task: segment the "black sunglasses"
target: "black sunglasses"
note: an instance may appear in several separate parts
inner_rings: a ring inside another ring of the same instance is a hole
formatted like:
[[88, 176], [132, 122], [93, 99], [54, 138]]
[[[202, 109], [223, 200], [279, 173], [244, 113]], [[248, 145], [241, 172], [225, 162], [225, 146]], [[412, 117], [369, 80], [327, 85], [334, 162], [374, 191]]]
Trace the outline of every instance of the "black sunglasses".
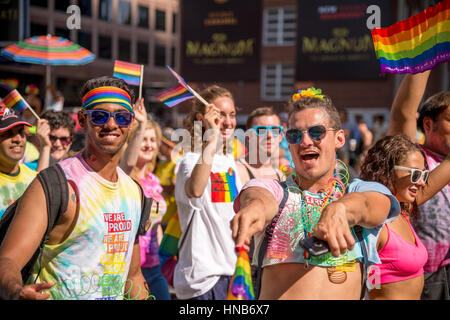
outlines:
[[296, 144], [302, 141], [303, 135], [306, 131], [307, 132], [311, 139], [315, 141], [319, 141], [323, 139], [325, 136], [327, 131], [334, 131], [337, 129], [331, 128], [326, 128], [325, 126], [321, 125], [316, 125], [318, 126], [313, 126], [305, 130], [295, 129], [297, 128], [287, 130], [285, 134], [286, 139], [289, 144]]
[[120, 111], [112, 113], [105, 110], [97, 109], [87, 110], [83, 114], [90, 114], [90, 120], [93, 125], [100, 126], [104, 125], [109, 121], [110, 117], [113, 117], [117, 125], [121, 127], [128, 127], [131, 123], [134, 117], [134, 113], [124, 111]]

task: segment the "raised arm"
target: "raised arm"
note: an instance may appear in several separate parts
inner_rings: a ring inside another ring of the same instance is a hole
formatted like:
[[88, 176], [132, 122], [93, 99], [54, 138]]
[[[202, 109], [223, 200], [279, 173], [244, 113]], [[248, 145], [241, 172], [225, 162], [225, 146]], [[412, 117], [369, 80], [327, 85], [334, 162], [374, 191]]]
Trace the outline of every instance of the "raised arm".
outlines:
[[187, 181], [185, 187], [185, 191], [188, 197], [192, 198], [193, 197], [198, 198], [202, 196], [209, 180], [214, 156], [216, 152], [220, 137], [220, 129], [219, 125], [220, 113], [219, 109], [213, 105], [207, 105], [207, 111], [203, 117], [207, 129], [212, 134], [204, 147], [197, 163], [192, 171], [190, 178]]
[[135, 104], [135, 118], [139, 124], [133, 133], [129, 141], [128, 145], [126, 149], [123, 153], [120, 161], [119, 166], [125, 173], [130, 174], [136, 164], [139, 157], [142, 142], [146, 127], [147, 119], [147, 115], [144, 103], [144, 99], [142, 98]]
[[407, 136], [413, 141], [415, 141], [416, 127], [416, 114], [424, 93], [431, 70], [424, 71], [426, 72], [411, 75], [413, 74], [406, 74], [403, 79], [394, 99], [391, 109], [387, 135], [405, 134]]
[[356, 225], [368, 228], [373, 228], [382, 224], [388, 216], [391, 209], [391, 201], [388, 196], [378, 192], [372, 191], [356, 192], [347, 194], [339, 200], [331, 203], [325, 207], [317, 224], [313, 229], [315, 237], [327, 241], [332, 255], [336, 257], [348, 250], [354, 249], [355, 240], [349, 227]]
[[256, 233], [262, 231], [266, 223], [272, 220], [278, 211], [278, 204], [273, 194], [269, 191], [261, 187], [251, 187], [244, 190], [239, 194], [240, 209], [231, 221], [232, 235], [237, 247], [244, 246], [248, 251], [251, 237]]
[[39, 151], [40, 151], [38, 163], [37, 167], [37, 171], [41, 171], [49, 167], [50, 159], [51, 147], [52, 147], [49, 136], [50, 136], [50, 127], [46, 119], [41, 119], [37, 121], [37, 129], [36, 134], [39, 140], [40, 146]]
[[425, 185], [418, 193], [416, 200], [418, 206], [419, 206], [427, 201], [446, 186], [446, 185], [450, 183], [450, 154], [448, 154], [444, 161], [439, 164], [436, 168], [431, 171], [428, 179]]
[[43, 299], [47, 299], [49, 295], [40, 293], [40, 290], [51, 287], [51, 285], [34, 285], [23, 287], [21, 271], [37, 249], [46, 230], [47, 226], [47, 208], [45, 196], [43, 189], [39, 180], [35, 179], [30, 185], [19, 202], [17, 210], [2, 244], [0, 247], [0, 299], [35, 299], [39, 300]]

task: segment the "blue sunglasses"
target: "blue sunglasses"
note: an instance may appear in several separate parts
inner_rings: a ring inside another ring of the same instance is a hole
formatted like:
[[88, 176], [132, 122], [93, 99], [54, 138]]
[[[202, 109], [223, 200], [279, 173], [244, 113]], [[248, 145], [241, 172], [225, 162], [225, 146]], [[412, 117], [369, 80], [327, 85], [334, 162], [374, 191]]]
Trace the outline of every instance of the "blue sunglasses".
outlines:
[[83, 114], [89, 114], [90, 122], [94, 125], [99, 126], [103, 126], [108, 122], [111, 117], [113, 117], [116, 123], [120, 127], [128, 127], [134, 119], [134, 113], [129, 112], [125, 111], [120, 111], [112, 113], [105, 110], [97, 109], [85, 110]]
[[271, 131], [273, 136], [278, 136], [282, 133], [283, 129], [283, 126], [271, 126], [257, 125], [259, 126], [254, 126], [253, 128], [258, 136], [265, 136], [269, 130]]

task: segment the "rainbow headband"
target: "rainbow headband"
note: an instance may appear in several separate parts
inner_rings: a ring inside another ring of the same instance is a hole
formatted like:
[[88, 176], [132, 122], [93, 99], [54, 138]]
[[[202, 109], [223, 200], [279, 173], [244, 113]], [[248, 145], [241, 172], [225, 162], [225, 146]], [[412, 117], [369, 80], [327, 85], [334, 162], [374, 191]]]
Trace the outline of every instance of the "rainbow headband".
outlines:
[[292, 96], [292, 101], [294, 102], [301, 98], [306, 97], [317, 98], [322, 99], [325, 97], [322, 95], [322, 91], [321, 89], [317, 89], [313, 87], [312, 87], [305, 90], [300, 90]]
[[82, 99], [82, 110], [88, 109], [100, 104], [107, 103], [111, 103], [118, 104], [133, 112], [133, 108], [131, 102], [131, 98], [129, 94], [124, 90], [120, 88], [112, 86], [104, 86], [93, 89], [86, 93]]

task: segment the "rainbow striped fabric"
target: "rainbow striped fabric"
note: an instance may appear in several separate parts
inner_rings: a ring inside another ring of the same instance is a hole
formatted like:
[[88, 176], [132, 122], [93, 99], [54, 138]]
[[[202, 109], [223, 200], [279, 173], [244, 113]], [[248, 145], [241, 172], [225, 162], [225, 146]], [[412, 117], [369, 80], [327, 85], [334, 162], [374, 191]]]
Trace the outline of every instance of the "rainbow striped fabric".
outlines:
[[186, 100], [196, 97], [181, 84], [178, 84], [174, 87], [169, 89], [162, 92], [157, 95], [156, 96], [157, 99], [162, 102], [169, 107], [172, 107]]
[[252, 283], [250, 261], [247, 252], [241, 247], [237, 248], [238, 252], [238, 258], [236, 264], [235, 272], [231, 280], [230, 285], [228, 292], [227, 300], [255, 300], [255, 296]]
[[14, 89], [8, 93], [2, 100], [3, 104], [7, 107], [13, 110], [14, 110], [15, 114], [19, 114], [23, 112], [23, 111], [27, 109], [27, 104], [20, 94], [16, 89]]
[[134, 64], [118, 60], [116, 60], [114, 65], [113, 76], [122, 79], [126, 82], [131, 85], [138, 86], [140, 85], [141, 69], [141, 65]]
[[126, 108], [133, 113], [133, 107], [131, 103], [131, 98], [128, 93], [124, 90], [120, 88], [112, 86], [104, 86], [93, 89], [86, 93], [82, 99], [82, 109], [85, 110], [93, 107], [99, 104], [106, 103], [113, 103], [121, 105]]
[[233, 169], [231, 167], [228, 172], [216, 173], [210, 172], [211, 184], [211, 196], [212, 202], [234, 202], [234, 201], [238, 194], [238, 190], [236, 184], [236, 175]]
[[376, 28], [371, 31], [377, 58], [380, 63], [382, 73], [419, 73], [431, 69], [440, 63], [445, 62], [450, 60], [450, 0], [445, 0], [405, 20], [398, 22], [391, 26], [384, 28]]

